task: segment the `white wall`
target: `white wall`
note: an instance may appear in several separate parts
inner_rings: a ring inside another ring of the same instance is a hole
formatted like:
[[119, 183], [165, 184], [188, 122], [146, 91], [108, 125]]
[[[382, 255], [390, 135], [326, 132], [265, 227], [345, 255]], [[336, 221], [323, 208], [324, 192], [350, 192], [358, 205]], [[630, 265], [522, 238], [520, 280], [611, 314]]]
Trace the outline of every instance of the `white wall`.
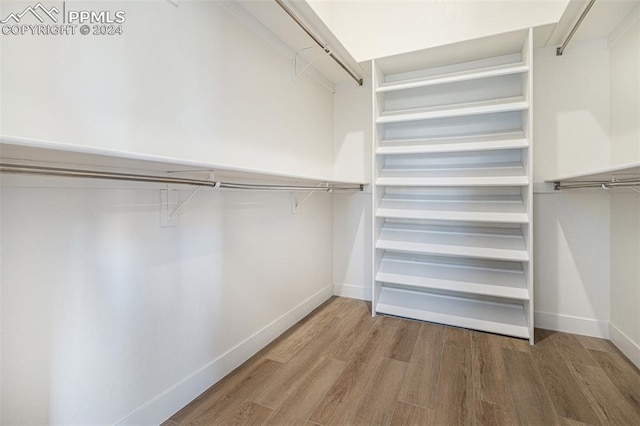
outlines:
[[[333, 274], [335, 294], [343, 296], [371, 300], [371, 225], [371, 187], [367, 186], [361, 194], [334, 194], [334, 225]], [[369, 182], [371, 178], [372, 133], [372, 107], [371, 80], [365, 79], [363, 86], [359, 87], [349, 82], [337, 85], [334, 100], [334, 176], [339, 179]], [[370, 64], [365, 64], [363, 68], [370, 69]]]
[[537, 327], [607, 338], [610, 313], [610, 220], [608, 195], [597, 192], [565, 191], [561, 193], [534, 193], [534, 257], [535, 261], [534, 282], [535, 323]]
[[[610, 244], [609, 196], [603, 191], [554, 191], [537, 182], [534, 196], [535, 270], [535, 294], [536, 326], [608, 338], [608, 323], [610, 315]], [[555, 47], [536, 50], [534, 61], [534, 181], [539, 182], [555, 177], [609, 166], [609, 54], [605, 40], [593, 40], [587, 43], [575, 44], [561, 57], [555, 56]]]
[[535, 138], [534, 161], [534, 180], [539, 182], [549, 178], [578, 173], [592, 169], [608, 167], [610, 161], [609, 120], [609, 53], [605, 38], [574, 46], [561, 57], [556, 56], [554, 47], [536, 49], [534, 57], [534, 132]]
[[[365, 79], [362, 86], [358, 86], [350, 82], [338, 83], [335, 88], [333, 115], [333, 169], [335, 178], [350, 181], [369, 181], [371, 177], [371, 162], [372, 110], [371, 79]], [[366, 69], [370, 69], [370, 63], [362, 66]]]
[[[332, 94], [305, 75], [297, 86], [293, 82], [289, 58], [277, 53], [269, 43], [233, 19], [219, 2], [197, 1], [181, 1], [178, 8], [165, 0], [149, 2], [72, 2], [69, 7], [92, 10], [126, 10], [123, 36], [2, 36], [2, 131], [4, 135], [21, 136], [159, 155], [310, 175], [330, 176], [332, 172]], [[3, 10], [23, 10], [25, 2], [3, 3]]]
[[[640, 304], [640, 215], [640, 199], [637, 193], [631, 191], [615, 193], [611, 197], [611, 303], [611, 340], [640, 368], [640, 312], [637, 308]], [[640, 161], [640, 7], [635, 10], [635, 22], [611, 46], [611, 155], [613, 164]]]
[[[125, 189], [109, 187], [87, 187], [85, 182], [4, 177], [2, 191], [2, 424], [114, 424], [167, 392], [159, 402], [125, 421], [129, 423], [157, 423], [172, 414], [312, 308], [331, 294], [331, 196], [317, 193], [293, 216], [290, 211], [289, 193], [200, 192], [181, 211], [177, 228], [158, 227], [159, 190], [137, 186]], [[290, 311], [291, 315], [268, 329], [268, 325]], [[253, 342], [243, 342], [267, 327]], [[234, 354], [224, 355], [238, 346]]]
[[[3, 176], [0, 195], [1, 231], [1, 424], [63, 424], [160, 423], [332, 294], [332, 201], [328, 194], [315, 194], [292, 216], [289, 193], [199, 192], [181, 211], [177, 228], [158, 228], [159, 190], [148, 185], [98, 184], [86, 181]], [[292, 82], [290, 62], [214, 2], [180, 2], [178, 9], [166, 1], [118, 3], [128, 14], [123, 38], [90, 37], [2, 37], [2, 133], [11, 135], [291, 172], [330, 175], [332, 167], [332, 95], [314, 81], [303, 78], [297, 85]], [[73, 3], [74, 7], [101, 8], [97, 2]], [[3, 12], [13, 6], [3, 1]]]
[[334, 194], [333, 216], [334, 220], [333, 233], [334, 242], [333, 249], [333, 272], [334, 294], [341, 296], [367, 300], [371, 300], [372, 282], [372, 267], [371, 248], [373, 243], [372, 238], [371, 191], [357, 194]]
[[618, 164], [636, 161], [640, 159], [640, 60], [640, 11], [637, 7], [633, 15], [636, 21], [611, 45], [611, 164]]
[[640, 213], [640, 199], [635, 192], [621, 192], [611, 195], [611, 316], [610, 333], [612, 341], [640, 368], [640, 314], [638, 310], [640, 303]]
[[307, 0], [356, 60], [360, 62], [368, 60], [510, 31], [558, 22], [568, 3], [568, 0], [506, 0], [492, 1], [470, 0], [433, 1], [391, 0], [353, 0], [333, 1], [331, 9], [325, 6], [326, 0]]

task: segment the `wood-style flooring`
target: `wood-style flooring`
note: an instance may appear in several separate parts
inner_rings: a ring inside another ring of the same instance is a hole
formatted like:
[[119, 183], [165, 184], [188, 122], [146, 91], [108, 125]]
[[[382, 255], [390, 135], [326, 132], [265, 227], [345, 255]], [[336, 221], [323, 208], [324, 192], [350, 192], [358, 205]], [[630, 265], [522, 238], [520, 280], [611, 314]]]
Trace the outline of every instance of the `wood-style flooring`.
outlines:
[[165, 424], [240, 425], [499, 425], [640, 425], [640, 372], [607, 340], [537, 329], [535, 347], [522, 340], [428, 323], [370, 315], [370, 303], [335, 296], [289, 330], [279, 338], [169, 419]]

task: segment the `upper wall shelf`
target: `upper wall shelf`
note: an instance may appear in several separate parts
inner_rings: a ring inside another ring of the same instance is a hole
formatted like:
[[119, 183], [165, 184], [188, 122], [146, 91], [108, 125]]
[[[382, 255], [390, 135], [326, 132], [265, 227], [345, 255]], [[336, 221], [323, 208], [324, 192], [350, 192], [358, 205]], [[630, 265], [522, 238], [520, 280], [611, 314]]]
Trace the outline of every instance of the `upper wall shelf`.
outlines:
[[548, 183], [554, 183], [555, 189], [592, 188], [604, 186], [606, 188], [621, 186], [640, 186], [640, 162], [632, 162], [583, 172], [544, 180]]
[[640, 162], [631, 162], [608, 167], [590, 170], [584, 172], [567, 175], [545, 180], [545, 181], [550, 183], [558, 181], [573, 181], [571, 182], [580, 181], [609, 181], [614, 177], [619, 177], [622, 175], [632, 175], [636, 176], [640, 175]]
[[331, 177], [296, 174], [242, 167], [236, 165], [213, 163], [124, 151], [120, 151], [54, 142], [4, 136], [0, 136], [0, 159], [2, 163], [38, 166], [44, 165], [77, 169], [88, 169], [106, 171], [123, 171], [148, 172], [159, 176], [181, 172], [214, 172], [216, 180], [221, 179], [239, 182], [266, 182], [308, 185], [328, 184], [333, 185], [361, 185], [365, 182], [335, 180]]
[[528, 72], [528, 66], [520, 62], [481, 68], [471, 71], [458, 71], [420, 78], [409, 79], [384, 83], [376, 89], [378, 93], [416, 88], [479, 79]]

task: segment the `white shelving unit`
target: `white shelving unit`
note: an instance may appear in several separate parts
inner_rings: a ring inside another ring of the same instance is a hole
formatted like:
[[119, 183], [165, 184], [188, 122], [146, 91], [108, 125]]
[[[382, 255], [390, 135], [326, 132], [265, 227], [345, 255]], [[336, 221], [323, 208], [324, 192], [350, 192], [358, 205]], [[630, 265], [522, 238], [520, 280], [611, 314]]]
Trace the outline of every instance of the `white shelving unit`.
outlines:
[[374, 257], [373, 314], [385, 314], [458, 326], [533, 340], [532, 211], [532, 30], [525, 30], [480, 40], [455, 45], [376, 60], [372, 64], [374, 129], [373, 172], [373, 253]]

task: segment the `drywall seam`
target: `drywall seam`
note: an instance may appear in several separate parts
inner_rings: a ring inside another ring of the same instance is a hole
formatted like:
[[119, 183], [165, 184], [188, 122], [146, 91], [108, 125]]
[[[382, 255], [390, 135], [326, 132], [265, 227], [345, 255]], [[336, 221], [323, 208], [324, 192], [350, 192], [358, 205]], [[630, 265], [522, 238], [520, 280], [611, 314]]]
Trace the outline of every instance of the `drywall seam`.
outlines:
[[160, 424], [215, 383], [224, 377], [312, 311], [331, 297], [333, 293], [333, 286], [329, 285], [296, 306], [203, 367], [181, 380], [122, 419], [114, 424], [122, 425]]

